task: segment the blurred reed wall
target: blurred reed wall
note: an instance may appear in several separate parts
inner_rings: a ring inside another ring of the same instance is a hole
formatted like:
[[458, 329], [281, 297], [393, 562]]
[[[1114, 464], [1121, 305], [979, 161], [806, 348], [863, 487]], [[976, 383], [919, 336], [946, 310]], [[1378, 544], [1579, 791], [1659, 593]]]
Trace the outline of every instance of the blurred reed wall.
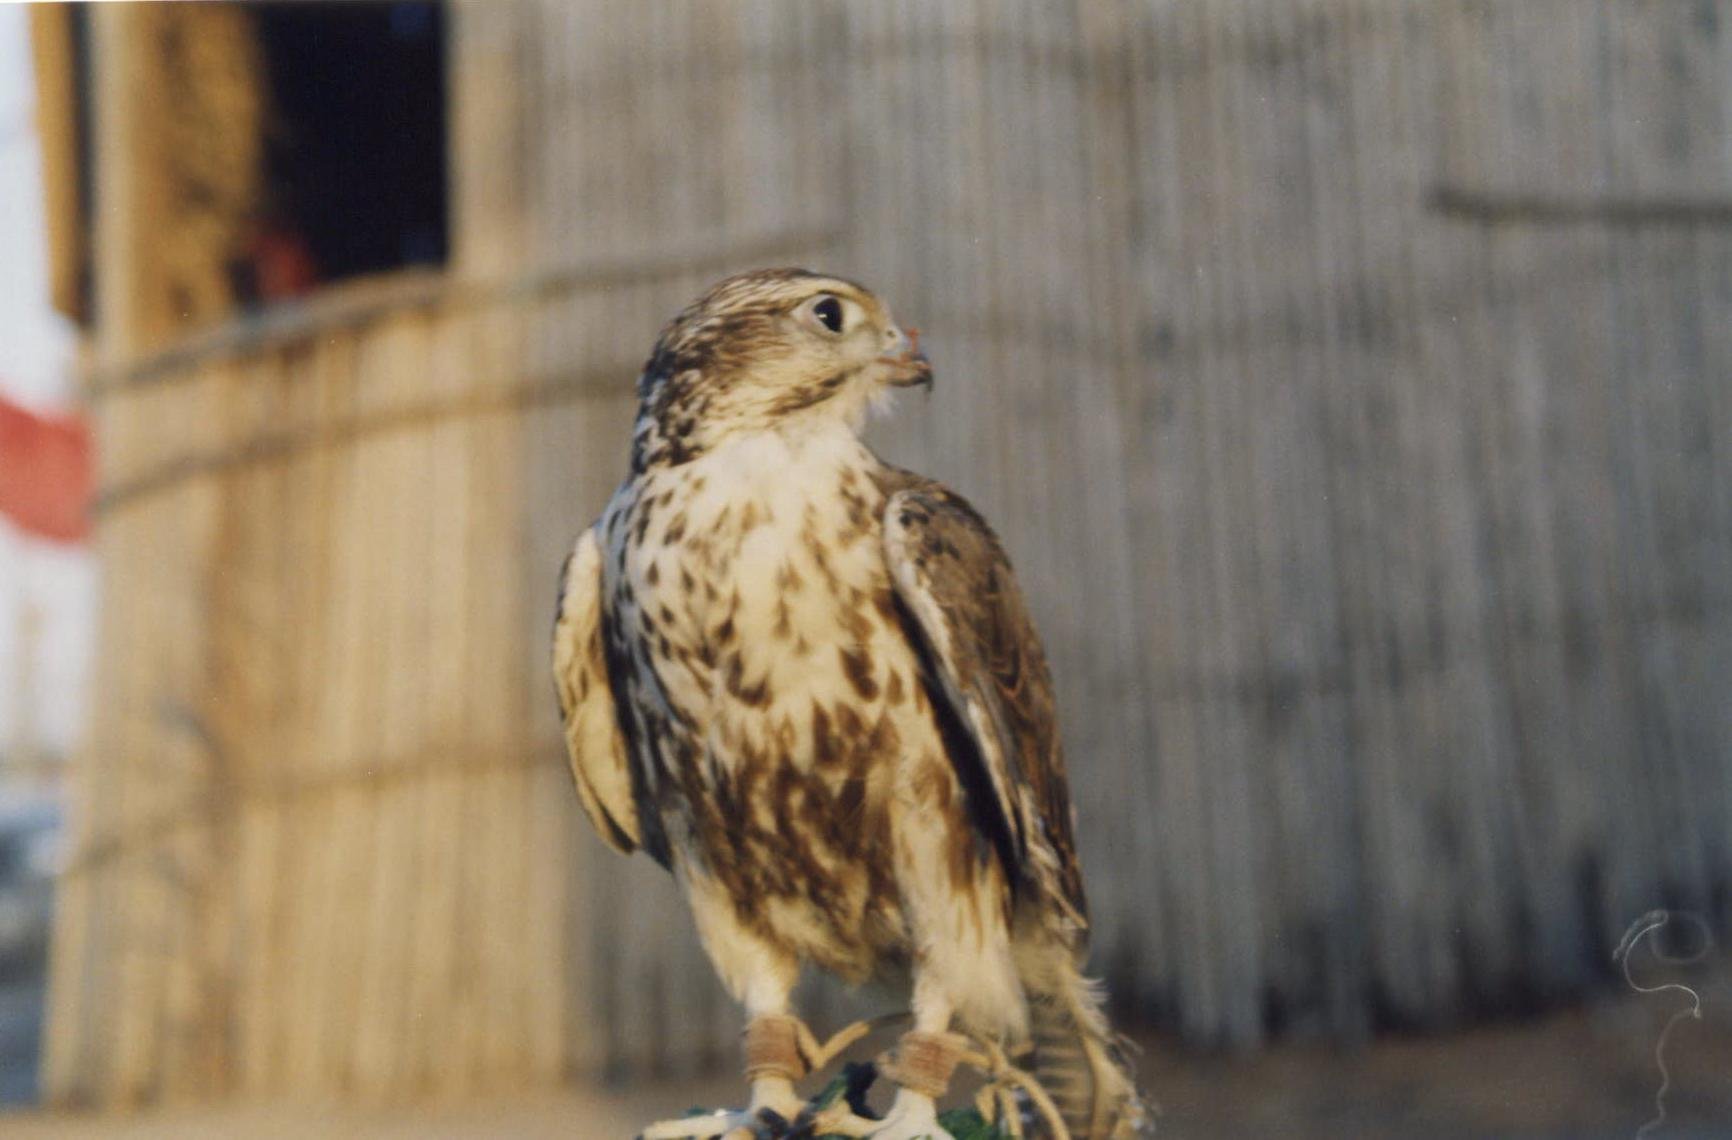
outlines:
[[327, 1091], [376, 1097], [731, 1062], [737, 1016], [717, 991], [665, 875], [604, 854], [572, 809], [544, 659], [557, 565], [622, 473], [634, 374], [660, 322], [711, 278], [748, 265], [797, 262], [862, 278], [925, 333], [940, 379], [877, 434], [888, 455], [951, 481], [995, 520], [1020, 568], [1059, 677], [1102, 969], [1122, 1007], [1201, 1042], [1252, 1043], [1275, 1031], [1355, 1038], [1378, 1024], [1435, 1025], [1557, 999], [1603, 980], [1623, 925], [1656, 904], [1696, 908], [1726, 931], [1732, 914], [1732, 8], [1729, 0], [1077, 0], [1064, 4], [600, 3], [457, 3], [450, 32], [455, 252], [449, 270], [354, 285], [264, 317], [165, 333], [124, 326], [166, 222], [133, 146], [151, 126], [151, 40], [125, 7], [95, 16], [99, 138], [97, 295], [114, 294], [93, 335], [92, 402], [101, 433], [106, 601], [94, 740], [77, 775], [78, 838], [57, 928], [49, 1086], [62, 1100], [106, 1102]]

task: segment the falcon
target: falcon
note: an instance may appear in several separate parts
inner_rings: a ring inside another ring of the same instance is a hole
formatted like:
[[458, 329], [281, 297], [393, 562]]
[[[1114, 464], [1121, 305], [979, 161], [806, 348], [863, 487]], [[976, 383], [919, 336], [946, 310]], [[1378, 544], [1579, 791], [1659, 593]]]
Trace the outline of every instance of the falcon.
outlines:
[[565, 562], [554, 634], [554, 670], [572, 769], [583, 808], [604, 840], [623, 854], [642, 850], [672, 873], [688, 901], [704, 948], [725, 987], [745, 1009], [746, 1111], [652, 1125], [645, 1140], [749, 1135], [799, 1115], [812, 1042], [789, 997], [806, 962], [852, 981], [903, 979], [911, 989], [912, 1024], [882, 1067], [898, 1090], [883, 1120], [856, 1121], [877, 1140], [947, 1137], [934, 1112], [967, 1037], [1034, 1046], [1033, 1070], [1078, 1140], [1141, 1136], [1148, 1116], [1103, 1014], [1101, 993], [1081, 972], [1088, 925], [1053, 690], [1044, 654], [1000, 540], [967, 501], [941, 484], [884, 462], [859, 438], [864, 419], [893, 389], [932, 385], [931, 364], [878, 298], [859, 284], [802, 269], [742, 273], [716, 285], [665, 325], [640, 376], [628, 476]]

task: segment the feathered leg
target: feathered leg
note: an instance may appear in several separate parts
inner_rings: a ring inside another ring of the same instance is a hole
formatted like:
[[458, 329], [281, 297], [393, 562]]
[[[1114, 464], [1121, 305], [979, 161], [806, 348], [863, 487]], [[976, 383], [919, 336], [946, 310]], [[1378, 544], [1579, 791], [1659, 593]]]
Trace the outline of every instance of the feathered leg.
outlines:
[[937, 1098], [943, 1095], [956, 1063], [956, 1055], [966, 1046], [964, 1041], [948, 1032], [952, 1015], [951, 1003], [944, 997], [938, 985], [917, 975], [913, 998], [914, 1027], [904, 1035], [891, 1058], [882, 1064], [885, 1074], [898, 1084], [896, 1096], [883, 1123], [870, 1133], [872, 1140], [954, 1140], [937, 1121]]
[[664, 1121], [644, 1129], [640, 1140], [752, 1140], [755, 1125], [765, 1122], [771, 1113], [791, 1123], [805, 1105], [794, 1084], [807, 1073], [800, 1043], [802, 1024], [791, 1013], [791, 994], [800, 973], [798, 960], [741, 924], [732, 902], [704, 876], [685, 872], [683, 878], [702, 943], [726, 989], [744, 1006], [748, 1024], [744, 1034], [745, 1074], [751, 1086], [751, 1100], [746, 1111]]
[[1017, 1038], [1027, 1030], [1023, 997], [1011, 949], [1002, 870], [993, 859], [978, 857], [968, 825], [953, 813], [962, 796], [948, 763], [935, 757], [910, 756], [896, 822], [895, 870], [913, 945], [913, 1028], [902, 1038], [883, 1073], [898, 1085], [897, 1095], [883, 1124], [871, 1133], [873, 1140], [950, 1140], [937, 1121], [936, 1102], [943, 1095], [965, 1041], [949, 1032], [953, 1017], [970, 1031], [991, 1038]]

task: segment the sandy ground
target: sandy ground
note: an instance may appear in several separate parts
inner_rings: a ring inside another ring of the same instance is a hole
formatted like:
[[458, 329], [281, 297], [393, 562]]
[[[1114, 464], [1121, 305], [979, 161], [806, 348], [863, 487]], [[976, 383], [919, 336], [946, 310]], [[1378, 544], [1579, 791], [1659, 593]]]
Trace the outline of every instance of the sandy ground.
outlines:
[[[1667, 1016], [1689, 1002], [1677, 993], [1611, 998], [1535, 1021], [1425, 1038], [1387, 1039], [1359, 1051], [1285, 1045], [1251, 1057], [1203, 1056], [1151, 1040], [1140, 1065], [1144, 1082], [1162, 1104], [1161, 1137], [1257, 1137], [1511, 1138], [1629, 1138], [1652, 1116], [1659, 1079], [1654, 1047]], [[620, 1091], [575, 1088], [465, 1105], [390, 1110], [292, 1105], [166, 1110], [126, 1118], [35, 1113], [0, 1116], [0, 1135], [18, 1140], [83, 1138], [356, 1137], [378, 1140], [419, 1137], [477, 1140], [486, 1137], [629, 1138], [643, 1122], [698, 1104], [724, 1104], [739, 1096], [736, 1082], [722, 1080], [644, 1085]], [[1703, 1000], [1703, 1019], [1678, 1022], [1665, 1049], [1672, 1076], [1666, 1124], [1645, 1134], [1655, 1140], [1732, 1136], [1732, 967], [1695, 975]]]

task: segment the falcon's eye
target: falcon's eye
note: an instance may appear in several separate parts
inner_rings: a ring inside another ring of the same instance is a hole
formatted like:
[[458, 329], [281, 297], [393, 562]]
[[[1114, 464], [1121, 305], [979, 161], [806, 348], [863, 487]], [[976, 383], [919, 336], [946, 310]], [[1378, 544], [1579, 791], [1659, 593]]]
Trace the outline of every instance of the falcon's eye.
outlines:
[[813, 314], [822, 325], [832, 333], [838, 334], [842, 332], [844, 321], [844, 313], [842, 303], [837, 297], [830, 295], [823, 295], [815, 302], [812, 309]]

